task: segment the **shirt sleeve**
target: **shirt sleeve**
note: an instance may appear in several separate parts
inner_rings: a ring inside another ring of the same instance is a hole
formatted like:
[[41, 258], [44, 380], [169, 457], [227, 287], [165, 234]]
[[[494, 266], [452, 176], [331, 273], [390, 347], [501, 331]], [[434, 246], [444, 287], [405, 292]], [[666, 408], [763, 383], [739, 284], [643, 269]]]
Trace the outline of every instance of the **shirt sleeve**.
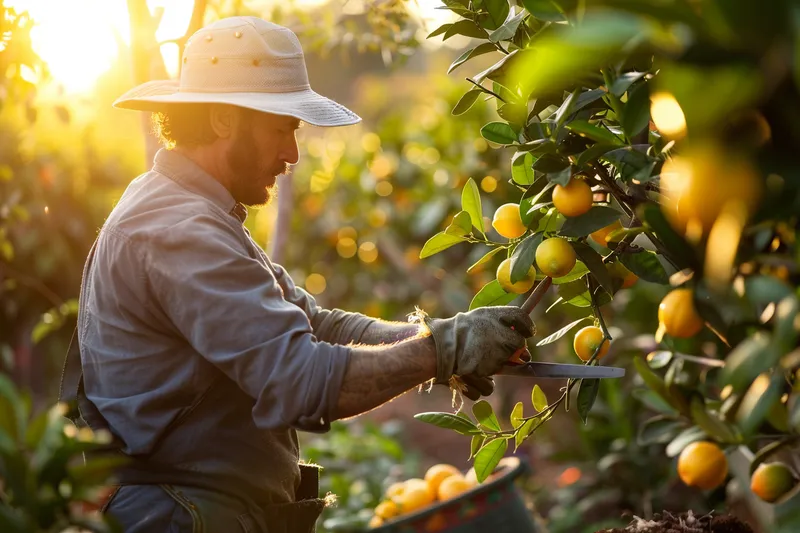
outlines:
[[148, 247], [148, 275], [155, 297], [180, 332], [197, 352], [219, 368], [255, 400], [253, 415], [257, 427], [273, 430], [291, 427], [306, 431], [321, 432], [329, 429], [350, 354], [350, 348], [319, 341], [315, 336], [309, 319], [305, 311], [287, 299], [273, 272], [249, 253], [245, 243], [234, 227], [209, 214], [194, 216], [153, 236], [152, 245]]
[[286, 299], [303, 309], [309, 318], [315, 335], [319, 340], [334, 344], [360, 343], [365, 331], [377, 320], [360, 313], [346, 311], [339, 309], [325, 309], [319, 306], [313, 296], [303, 289], [295, 285], [292, 279], [282, 266], [272, 263], [278, 283], [282, 286]]

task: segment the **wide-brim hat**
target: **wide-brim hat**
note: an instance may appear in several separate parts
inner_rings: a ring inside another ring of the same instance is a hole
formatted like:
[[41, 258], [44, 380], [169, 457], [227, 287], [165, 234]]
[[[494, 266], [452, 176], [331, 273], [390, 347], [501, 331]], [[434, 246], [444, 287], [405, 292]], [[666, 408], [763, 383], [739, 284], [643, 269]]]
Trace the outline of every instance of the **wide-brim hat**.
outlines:
[[291, 116], [312, 125], [327, 127], [352, 125], [361, 121], [360, 117], [344, 106], [313, 91], [310, 86], [303, 53], [299, 40], [291, 30], [256, 17], [230, 17], [216, 22], [196, 32], [188, 41], [181, 60], [181, 72], [178, 80], [162, 80], [146, 82], [126, 92], [113, 103], [114, 107], [144, 111], [163, 111], [173, 104], [210, 103], [227, 104], [274, 114]]

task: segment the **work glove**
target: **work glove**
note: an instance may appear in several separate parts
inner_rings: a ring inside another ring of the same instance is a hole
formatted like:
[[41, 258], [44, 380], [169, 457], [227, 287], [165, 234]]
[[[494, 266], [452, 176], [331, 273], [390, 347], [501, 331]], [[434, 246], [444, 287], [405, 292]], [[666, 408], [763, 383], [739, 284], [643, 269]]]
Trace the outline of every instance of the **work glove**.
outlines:
[[451, 376], [458, 376], [468, 389], [463, 393], [471, 399], [476, 399], [481, 395], [489, 395], [495, 386], [489, 376], [498, 372], [513, 355], [526, 348], [526, 339], [534, 335], [535, 327], [528, 314], [517, 306], [490, 306], [480, 308], [445, 319], [431, 318], [423, 314], [423, 319], [435, 342], [437, 357], [437, 371], [435, 383], [451, 385]]

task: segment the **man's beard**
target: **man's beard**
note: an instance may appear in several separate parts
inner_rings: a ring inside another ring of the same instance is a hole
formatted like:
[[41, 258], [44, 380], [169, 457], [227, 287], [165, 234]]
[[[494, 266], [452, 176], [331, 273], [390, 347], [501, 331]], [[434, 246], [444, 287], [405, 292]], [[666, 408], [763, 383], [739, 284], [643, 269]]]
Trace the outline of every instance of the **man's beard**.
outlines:
[[266, 205], [277, 193], [276, 179], [278, 175], [289, 171], [289, 165], [283, 163], [271, 169], [264, 168], [256, 162], [261, 160], [258, 156], [258, 148], [249, 131], [250, 127], [249, 120], [240, 124], [240, 129], [237, 133], [237, 140], [226, 155], [228, 164], [233, 172], [233, 180], [230, 184], [230, 192], [236, 201], [248, 206], [255, 206]]

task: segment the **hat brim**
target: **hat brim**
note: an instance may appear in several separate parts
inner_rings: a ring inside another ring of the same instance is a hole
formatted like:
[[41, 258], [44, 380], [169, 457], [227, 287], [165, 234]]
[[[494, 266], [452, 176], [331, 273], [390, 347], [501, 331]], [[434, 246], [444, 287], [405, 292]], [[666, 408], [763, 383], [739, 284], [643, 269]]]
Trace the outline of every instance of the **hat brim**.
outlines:
[[309, 89], [294, 92], [282, 93], [250, 92], [208, 93], [180, 91], [178, 82], [173, 80], [147, 82], [130, 90], [118, 98], [113, 104], [116, 108], [144, 111], [163, 111], [168, 104], [195, 103], [217, 103], [228, 104], [273, 114], [291, 116], [315, 126], [324, 127], [332, 127], [352, 125], [360, 122], [361, 118], [349, 109]]

